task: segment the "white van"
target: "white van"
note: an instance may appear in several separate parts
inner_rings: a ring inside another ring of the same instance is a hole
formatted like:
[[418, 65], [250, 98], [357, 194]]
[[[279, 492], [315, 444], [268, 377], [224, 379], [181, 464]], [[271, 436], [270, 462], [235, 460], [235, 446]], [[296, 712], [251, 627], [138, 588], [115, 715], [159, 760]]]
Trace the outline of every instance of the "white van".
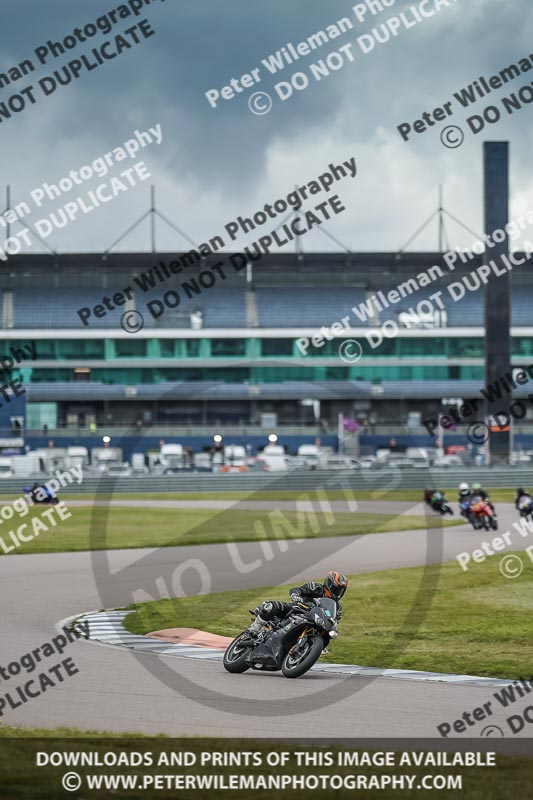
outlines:
[[137, 475], [141, 475], [148, 474], [149, 470], [145, 463], [145, 455], [142, 453], [133, 453], [131, 459], [132, 474]]
[[122, 452], [121, 448], [93, 448], [91, 452], [91, 461], [93, 470], [100, 472], [106, 472], [108, 468], [111, 464], [121, 464], [123, 461]]
[[224, 446], [224, 465], [229, 466], [237, 466], [239, 467], [246, 466], [247, 455], [245, 446], [239, 445], [233, 445], [232, 444]]
[[76, 467], [81, 467], [83, 471], [89, 464], [89, 453], [87, 447], [77, 446], [71, 446], [67, 448], [67, 455], [66, 460], [67, 464], [67, 468]]
[[12, 465], [11, 458], [7, 457], [0, 457], [0, 479], [4, 478], [8, 478], [15, 477], [15, 474], [13, 470]]
[[266, 469], [270, 472], [284, 471], [288, 470], [287, 458], [283, 446], [272, 444], [265, 447], [261, 454], [258, 456], [258, 460], [263, 461]]
[[160, 464], [166, 468], [181, 468], [184, 464], [184, 449], [182, 444], [165, 444], [161, 446], [160, 453]]
[[224, 447], [223, 464], [220, 471], [224, 473], [240, 473], [248, 471], [247, 460], [247, 455], [246, 448], [241, 445], [230, 444]]
[[10, 460], [12, 469], [15, 477], [23, 477], [36, 476], [42, 474], [43, 470], [41, 468], [42, 463], [37, 453], [31, 451], [24, 455], [20, 455], [12, 456]]
[[304, 459], [305, 468], [316, 469], [319, 461], [319, 447], [314, 444], [303, 444], [298, 447], [297, 455]]

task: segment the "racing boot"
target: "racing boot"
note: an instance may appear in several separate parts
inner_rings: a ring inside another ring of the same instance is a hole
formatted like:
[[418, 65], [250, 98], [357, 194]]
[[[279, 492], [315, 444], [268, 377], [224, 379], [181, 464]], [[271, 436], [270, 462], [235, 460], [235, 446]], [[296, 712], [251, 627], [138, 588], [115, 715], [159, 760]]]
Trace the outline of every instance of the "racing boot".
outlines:
[[247, 631], [253, 634], [258, 634], [267, 627], [269, 627], [269, 621], [264, 619], [258, 614], [255, 619], [251, 625], [247, 629]]
[[255, 613], [256, 617], [253, 623], [247, 629], [251, 634], [257, 635], [261, 632], [271, 627], [270, 620], [261, 616], [262, 612], [272, 612], [273, 608], [273, 604], [267, 601], [255, 609]]

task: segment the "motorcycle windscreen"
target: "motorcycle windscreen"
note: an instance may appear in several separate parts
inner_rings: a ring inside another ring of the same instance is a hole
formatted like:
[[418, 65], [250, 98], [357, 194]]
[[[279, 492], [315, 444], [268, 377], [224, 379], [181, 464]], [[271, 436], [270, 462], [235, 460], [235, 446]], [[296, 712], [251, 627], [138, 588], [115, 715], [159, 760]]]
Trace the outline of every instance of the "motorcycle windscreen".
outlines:
[[335, 620], [337, 613], [337, 603], [333, 599], [327, 598], [321, 598], [317, 601], [316, 605], [322, 609], [325, 613], [326, 617]]

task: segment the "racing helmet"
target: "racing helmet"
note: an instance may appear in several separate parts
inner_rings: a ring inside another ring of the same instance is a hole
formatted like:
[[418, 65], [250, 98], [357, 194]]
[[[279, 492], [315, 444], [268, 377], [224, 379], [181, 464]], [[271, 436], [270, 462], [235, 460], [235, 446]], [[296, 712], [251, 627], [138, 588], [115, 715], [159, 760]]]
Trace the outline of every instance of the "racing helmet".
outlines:
[[520, 495], [525, 494], [525, 490], [521, 487], [517, 489], [517, 494]]
[[329, 571], [324, 581], [324, 589], [326, 596], [331, 598], [337, 602], [345, 593], [348, 585], [348, 580], [342, 573], [335, 571]]
[[465, 482], [464, 482], [459, 485], [459, 494], [462, 496], [469, 494], [470, 490], [469, 484]]
[[478, 491], [482, 490], [482, 486], [480, 482], [472, 484], [472, 491]]

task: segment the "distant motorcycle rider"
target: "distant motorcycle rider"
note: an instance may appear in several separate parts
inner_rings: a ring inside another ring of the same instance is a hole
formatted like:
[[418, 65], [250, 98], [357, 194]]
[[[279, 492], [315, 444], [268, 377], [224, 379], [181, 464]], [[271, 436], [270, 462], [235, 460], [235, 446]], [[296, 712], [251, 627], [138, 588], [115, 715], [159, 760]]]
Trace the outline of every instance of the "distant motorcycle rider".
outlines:
[[337, 623], [341, 619], [343, 611], [340, 599], [345, 594], [348, 584], [347, 578], [341, 573], [337, 571], [328, 571], [323, 584], [312, 581], [305, 583], [301, 586], [290, 589], [289, 593], [292, 603], [273, 600], [264, 601], [255, 611], [257, 619], [249, 626], [248, 631], [252, 633], [258, 633], [263, 627], [268, 625], [274, 618], [283, 619], [292, 613], [295, 608], [310, 609], [314, 604], [313, 600], [319, 598], [330, 598], [337, 602]]
[[481, 483], [473, 483], [471, 490], [471, 495], [479, 497], [485, 501], [489, 506], [494, 513], [495, 511], [494, 506], [490, 500], [489, 494], [483, 489]]
[[431, 505], [431, 502], [435, 491], [434, 489], [430, 487], [426, 487], [424, 491], [424, 501], [427, 505]]
[[458, 496], [458, 502], [460, 507], [460, 511], [461, 515], [465, 517], [471, 522], [470, 502], [472, 498], [472, 495], [469, 484], [466, 482], [462, 482], [458, 488], [459, 493]]
[[520, 501], [525, 498], [529, 500], [529, 501], [533, 500], [529, 492], [520, 487], [517, 490], [515, 499], [514, 504], [515, 502], [515, 507], [518, 511], [520, 508]]
[[443, 492], [427, 487], [424, 492], [424, 501], [428, 506], [437, 511], [441, 511], [444, 505], [447, 504], [446, 498]]

